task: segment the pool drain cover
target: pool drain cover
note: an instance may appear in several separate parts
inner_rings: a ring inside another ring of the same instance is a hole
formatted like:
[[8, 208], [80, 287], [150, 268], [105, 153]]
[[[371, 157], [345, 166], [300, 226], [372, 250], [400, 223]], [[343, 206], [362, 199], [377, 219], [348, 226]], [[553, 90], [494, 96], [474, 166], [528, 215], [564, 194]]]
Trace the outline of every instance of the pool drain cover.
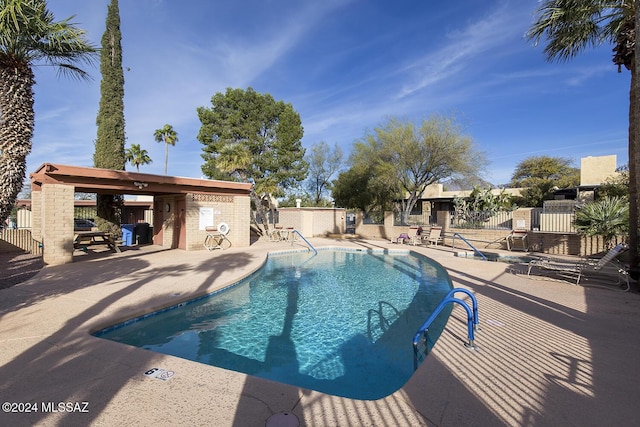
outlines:
[[268, 418], [266, 422], [266, 427], [299, 427], [299, 421], [297, 417], [293, 414], [286, 412], [281, 412], [273, 415]]

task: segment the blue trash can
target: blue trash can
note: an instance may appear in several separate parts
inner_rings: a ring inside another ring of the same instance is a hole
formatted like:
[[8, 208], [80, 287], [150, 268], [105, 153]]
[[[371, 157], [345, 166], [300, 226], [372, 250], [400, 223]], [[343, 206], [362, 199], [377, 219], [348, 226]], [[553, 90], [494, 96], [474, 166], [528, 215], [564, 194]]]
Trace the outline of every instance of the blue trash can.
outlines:
[[132, 246], [134, 241], [133, 242], [134, 236], [134, 224], [122, 224], [121, 228], [122, 234], [123, 246]]

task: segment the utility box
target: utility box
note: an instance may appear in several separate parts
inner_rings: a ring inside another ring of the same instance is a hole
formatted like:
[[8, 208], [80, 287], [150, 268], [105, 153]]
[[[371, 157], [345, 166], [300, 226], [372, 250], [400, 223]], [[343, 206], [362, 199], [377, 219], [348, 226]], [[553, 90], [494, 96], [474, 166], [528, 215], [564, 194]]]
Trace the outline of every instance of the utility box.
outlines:
[[134, 243], [134, 224], [122, 224], [121, 228], [122, 234], [123, 246], [132, 246]]
[[135, 227], [135, 233], [138, 245], [139, 244], [146, 244], [150, 243], [149, 235], [150, 233], [150, 224], [148, 223], [138, 223]]

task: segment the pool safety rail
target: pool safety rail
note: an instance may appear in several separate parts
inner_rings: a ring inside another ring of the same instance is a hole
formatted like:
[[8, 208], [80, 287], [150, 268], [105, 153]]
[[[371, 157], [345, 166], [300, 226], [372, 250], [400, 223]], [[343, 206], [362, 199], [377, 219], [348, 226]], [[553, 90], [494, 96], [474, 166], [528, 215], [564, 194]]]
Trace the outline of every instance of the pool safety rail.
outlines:
[[466, 239], [461, 235], [458, 233], [453, 233], [453, 241], [452, 245], [454, 249], [455, 247], [455, 238], [458, 237], [470, 247], [472, 248], [472, 250], [486, 261], [488, 260], [487, 257], [472, 244]]
[[[318, 253], [316, 249], [297, 229], [295, 229], [291, 231], [292, 236], [294, 236], [296, 234], [303, 240], [316, 255]], [[291, 245], [293, 246], [295, 239], [296, 238], [292, 238], [291, 241]]]
[[[478, 306], [476, 297], [468, 290], [461, 288], [455, 288], [450, 291], [447, 294], [414, 336], [413, 340], [414, 370], [418, 368], [420, 362], [422, 362], [429, 352], [429, 338], [428, 334], [429, 328], [438, 315], [448, 303], [456, 303], [462, 306], [467, 313], [467, 325], [469, 342], [465, 343], [465, 347], [471, 350], [478, 349], [474, 342], [475, 337], [474, 335], [475, 331], [479, 330], [478, 311]], [[467, 294], [470, 298], [472, 302], [472, 308], [464, 301], [452, 296], [461, 292]]]

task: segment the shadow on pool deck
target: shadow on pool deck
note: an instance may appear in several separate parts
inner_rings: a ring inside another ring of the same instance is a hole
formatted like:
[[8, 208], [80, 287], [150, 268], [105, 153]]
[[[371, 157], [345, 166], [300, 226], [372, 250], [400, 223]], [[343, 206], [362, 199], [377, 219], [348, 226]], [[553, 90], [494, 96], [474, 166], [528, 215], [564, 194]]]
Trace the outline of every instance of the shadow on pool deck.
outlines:
[[[30, 281], [0, 291], [0, 395], [3, 401], [44, 404], [50, 402], [88, 402], [88, 412], [0, 413], [0, 425], [171, 425], [264, 426], [268, 417], [279, 412], [294, 413], [302, 426], [331, 425], [446, 426], [491, 425], [566, 425], [571, 426], [640, 425], [640, 416], [634, 403], [640, 371], [634, 356], [640, 352], [640, 296], [636, 293], [581, 287], [508, 273], [505, 265], [456, 258], [443, 249], [404, 247], [429, 256], [447, 268], [455, 286], [471, 289], [478, 298], [482, 330], [476, 335], [477, 353], [464, 348], [466, 316], [456, 307], [436, 347], [403, 389], [375, 402], [346, 399], [268, 381], [92, 337], [89, 333], [114, 322], [205, 293], [243, 277], [262, 263], [267, 249], [290, 249], [290, 245], [258, 243], [249, 248], [197, 253], [176, 250], [153, 252], [153, 248], [56, 267], [47, 267]], [[339, 241], [312, 239], [314, 246], [333, 245], [356, 247], [398, 248], [384, 241]], [[167, 382], [143, 376], [143, 372], [152, 367], [175, 370], [176, 376]]]

